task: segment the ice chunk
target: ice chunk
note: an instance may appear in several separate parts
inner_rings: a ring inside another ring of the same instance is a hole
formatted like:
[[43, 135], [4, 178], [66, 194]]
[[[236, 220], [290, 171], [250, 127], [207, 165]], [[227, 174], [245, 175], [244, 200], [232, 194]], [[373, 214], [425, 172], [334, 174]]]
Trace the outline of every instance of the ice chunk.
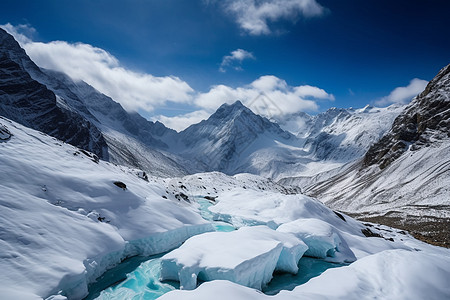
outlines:
[[214, 281], [205, 283], [193, 291], [171, 291], [158, 299], [165, 300], [194, 300], [208, 299], [223, 300], [227, 299], [240, 300], [253, 300], [328, 299], [450, 299], [449, 281], [450, 275], [450, 257], [446, 248], [441, 251], [430, 253], [423, 251], [389, 250], [380, 252], [376, 254], [367, 256], [348, 266], [326, 270], [321, 276], [314, 278], [290, 291], [282, 291], [274, 296], [265, 295], [255, 290], [244, 287], [228, 281]]
[[[196, 289], [192, 291], [175, 290], [164, 295], [157, 299], [172, 300], [177, 300], [181, 299], [186, 300], [200, 300], [204, 299], [225, 300], [269, 300], [275, 298], [272, 296], [268, 296], [254, 289], [252, 289], [224, 280], [216, 280], [211, 282], [207, 282], [203, 284]], [[292, 295], [288, 295], [282, 299], [285, 300], [298, 300], [298, 298]]]
[[319, 219], [300, 219], [282, 225], [278, 227], [277, 231], [282, 232], [291, 233], [304, 241], [309, 248], [306, 252], [305, 255], [313, 257], [322, 258], [328, 261], [335, 262], [352, 262], [357, 259], [338, 230], [329, 224]]
[[203, 234], [190, 238], [180, 248], [176, 249], [162, 257], [161, 269], [161, 280], [179, 280], [182, 289], [192, 289], [196, 287], [197, 278], [204, 281], [224, 279], [250, 287], [260, 289], [271, 280], [274, 270], [296, 273], [298, 270], [297, 263], [307, 249], [306, 245], [293, 235], [275, 231], [265, 226], [257, 226], [253, 227], [244, 227], [232, 232], [216, 232]]
[[232, 223], [235, 227], [258, 225], [264, 224], [272, 228], [276, 228], [281, 224], [286, 223], [300, 219], [314, 218], [323, 220], [341, 230], [354, 234], [361, 235], [361, 225], [348, 217], [345, 222], [340, 218], [331, 210], [317, 200], [307, 196], [298, 194], [294, 195], [287, 195], [265, 191], [258, 191], [235, 189], [221, 193], [216, 200], [217, 204], [208, 209], [214, 213], [214, 219]]

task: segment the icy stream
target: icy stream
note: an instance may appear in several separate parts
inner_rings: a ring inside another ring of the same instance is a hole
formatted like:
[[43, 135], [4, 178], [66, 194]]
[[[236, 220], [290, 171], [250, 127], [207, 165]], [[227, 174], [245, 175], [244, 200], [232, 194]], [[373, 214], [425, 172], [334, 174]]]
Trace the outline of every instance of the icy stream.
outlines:
[[[97, 300], [118, 299], [136, 299], [149, 300], [156, 299], [166, 293], [179, 288], [179, 283], [172, 281], [160, 282], [160, 259], [164, 254], [147, 257], [133, 257], [124, 261], [116, 267], [108, 271], [104, 274], [94, 283], [89, 286], [89, 294], [84, 300], [99, 299]], [[300, 271], [296, 275], [281, 273], [275, 273], [273, 279], [263, 291], [267, 294], [272, 295], [276, 294], [282, 290], [291, 290], [297, 286], [306, 282], [310, 279], [319, 275], [328, 269], [343, 266], [340, 264], [330, 263], [322, 260], [307, 257], [303, 257], [299, 263]], [[216, 231], [225, 232], [229, 232], [236, 229], [228, 223], [213, 221], [213, 214], [207, 208], [214, 204], [202, 197], [197, 197], [196, 200], [199, 205], [200, 213], [203, 218], [212, 222]]]

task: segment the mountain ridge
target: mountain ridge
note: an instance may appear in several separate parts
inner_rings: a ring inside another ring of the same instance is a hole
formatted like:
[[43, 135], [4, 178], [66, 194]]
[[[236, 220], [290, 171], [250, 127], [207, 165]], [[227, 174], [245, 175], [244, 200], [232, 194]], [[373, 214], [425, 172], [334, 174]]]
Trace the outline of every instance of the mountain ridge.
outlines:
[[309, 185], [303, 190], [309, 195], [316, 197], [329, 206], [357, 217], [409, 230], [430, 242], [445, 246], [450, 245], [450, 207], [448, 203], [450, 180], [450, 138], [449, 134], [450, 112], [450, 64], [440, 71], [423, 92], [416, 97], [395, 120], [388, 132], [368, 150], [366, 156], [329, 177]]

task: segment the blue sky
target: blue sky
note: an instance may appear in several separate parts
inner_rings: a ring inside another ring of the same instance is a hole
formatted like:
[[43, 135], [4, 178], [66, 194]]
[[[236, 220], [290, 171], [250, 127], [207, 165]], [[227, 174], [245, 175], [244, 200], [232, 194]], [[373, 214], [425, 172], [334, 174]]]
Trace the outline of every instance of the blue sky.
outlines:
[[3, 0], [0, 12], [0, 23], [20, 40], [21, 44], [38, 65], [67, 72], [72, 78], [84, 80], [122, 104], [127, 110], [136, 110], [149, 119], [158, 119], [178, 130], [207, 116], [223, 102], [233, 103], [238, 98], [251, 107], [254, 98], [262, 95], [274, 103], [275, 108], [253, 107], [253, 109], [276, 119], [298, 111], [305, 111], [313, 114], [331, 107], [362, 107], [369, 103], [384, 106], [394, 103], [405, 103], [415, 94], [444, 66], [450, 62], [450, 1], [367, 0], [363, 1], [301, 0], [216, 0], [112, 1], [103, 0], [87, 1], [37, 1]]

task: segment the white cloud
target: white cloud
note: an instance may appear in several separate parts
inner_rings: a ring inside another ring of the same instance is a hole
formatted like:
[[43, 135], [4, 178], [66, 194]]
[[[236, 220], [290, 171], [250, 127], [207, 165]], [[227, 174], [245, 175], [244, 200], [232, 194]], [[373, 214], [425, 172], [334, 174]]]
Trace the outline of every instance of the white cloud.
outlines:
[[228, 0], [223, 3], [226, 11], [233, 15], [236, 19], [236, 21], [243, 30], [252, 35], [265, 35], [272, 33], [272, 31], [269, 26], [269, 22], [275, 22], [281, 20], [286, 20], [294, 22], [301, 16], [308, 17], [321, 16], [326, 10], [315, 0]]
[[243, 60], [246, 59], [255, 59], [254, 55], [252, 53], [242, 49], [238, 49], [233, 51], [228, 55], [223, 57], [219, 70], [219, 71], [224, 72], [226, 72], [226, 68], [228, 67], [232, 67], [236, 70], [242, 70], [241, 65]]
[[151, 112], [155, 107], [163, 105], [168, 101], [179, 103], [190, 103], [193, 99], [194, 90], [184, 81], [174, 76], [167, 76], [159, 77], [130, 70], [121, 65], [117, 58], [106, 51], [88, 44], [80, 43], [73, 44], [63, 41], [56, 41], [47, 43], [35, 42], [20, 33], [28, 27], [25, 25], [13, 26], [8, 24], [1, 26], [16, 37], [31, 58], [38, 66], [63, 72], [75, 80], [83, 80], [101, 92], [109, 96], [123, 105], [125, 109], [133, 111], [140, 109]]
[[212, 87], [207, 93], [198, 93], [195, 99], [195, 104], [210, 112], [215, 111], [222, 103], [234, 103], [237, 99], [255, 112], [270, 118], [276, 118], [291, 114], [300, 111], [317, 111], [318, 107], [316, 100], [333, 100], [334, 96], [319, 88], [307, 85], [301, 86], [289, 86], [284, 80], [272, 75], [266, 75], [259, 78], [247, 85], [240, 87], [234, 88], [224, 85], [217, 85]]
[[163, 115], [156, 116], [152, 118], [152, 121], [161, 121], [164, 125], [177, 131], [181, 131], [193, 124], [199, 123], [199, 122], [208, 118], [212, 114], [204, 110], [199, 110], [185, 114], [172, 117], [168, 117]]
[[30, 38], [36, 31], [32, 26], [22, 24], [15, 26], [9, 23], [8, 23], [4, 25], [0, 25], [0, 28], [4, 29], [6, 31], [10, 34], [14, 36], [14, 37], [21, 46], [32, 41]]
[[312, 86], [308, 85], [304, 85], [295, 88], [295, 94], [301, 97], [309, 97], [321, 99], [326, 99], [334, 101], [335, 99], [333, 95], [329, 94], [324, 90], [317, 87]]
[[[119, 102], [128, 110], [136, 111], [140, 110], [151, 112], [157, 107], [162, 109], [170, 103], [183, 103], [191, 106], [192, 110], [197, 110], [187, 114], [171, 117], [161, 115], [153, 118], [176, 130], [181, 130], [206, 118], [224, 103], [233, 103], [237, 100], [241, 100], [244, 104], [255, 112], [270, 118], [279, 118], [300, 111], [317, 111], [318, 107], [317, 100], [334, 100], [334, 96], [317, 87], [307, 85], [297, 86], [290, 86], [284, 80], [272, 75], [262, 76], [247, 85], [236, 87], [221, 85], [212, 86], [208, 92], [196, 92], [184, 81], [174, 76], [157, 77], [150, 74], [136, 72], [128, 69], [121, 65], [118, 59], [106, 51], [88, 44], [80, 43], [74, 44], [62, 41], [56, 41], [48, 43], [35, 42], [27, 35], [35, 30], [25, 25], [14, 26], [7, 24], [1, 26], [16, 37], [32, 59], [41, 67], [64, 72], [76, 80], [82, 80]], [[251, 53], [241, 49], [237, 49], [224, 61], [239, 62], [248, 58], [254, 58]]]
[[408, 103], [411, 99], [423, 91], [428, 83], [428, 81], [416, 78], [413, 78], [407, 86], [403, 87], [398, 87], [393, 90], [389, 95], [382, 98], [376, 101], [375, 100], [375, 105], [381, 106], [385, 106], [390, 105], [395, 103], [398, 104], [404, 104]]

